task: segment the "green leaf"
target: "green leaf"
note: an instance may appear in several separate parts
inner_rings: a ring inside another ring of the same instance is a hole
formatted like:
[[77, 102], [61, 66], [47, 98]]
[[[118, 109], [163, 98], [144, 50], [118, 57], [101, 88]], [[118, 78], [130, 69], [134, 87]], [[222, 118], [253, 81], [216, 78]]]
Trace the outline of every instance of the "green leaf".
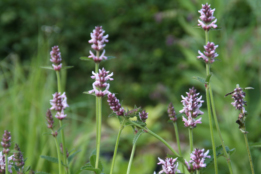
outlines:
[[[96, 159], [96, 155], [92, 155], [90, 158], [90, 163], [92, 167], [95, 167]], [[101, 170], [99, 171], [103, 171], [103, 167], [101, 161], [99, 161], [98, 168]]]
[[75, 152], [68, 157], [68, 162], [70, 163], [75, 155], [81, 151], [82, 150], [79, 150]]
[[138, 139], [143, 132], [143, 130], [139, 130], [136, 134], [133, 139], [133, 145], [135, 145]]
[[114, 117], [118, 115], [114, 112], [111, 113], [111, 115], [110, 113], [108, 117]]
[[41, 66], [40, 68], [44, 69], [53, 70], [54, 70], [52, 66]]
[[83, 166], [81, 169], [81, 171], [85, 170], [90, 171], [94, 171], [95, 173], [96, 174], [101, 174], [102, 171], [101, 170], [94, 167], [88, 166]]
[[66, 67], [62, 67], [62, 69], [70, 69], [74, 67], [75, 66], [64, 66]]
[[202, 83], [205, 84], [205, 79], [197, 76], [198, 77], [193, 76], [195, 77], [191, 77], [196, 80], [197, 80]]
[[84, 57], [80, 57], [81, 60], [87, 61], [94, 60], [92, 58]]
[[212, 73], [210, 73], [206, 78], [205, 82], [206, 81], [208, 84], [212, 75]]
[[181, 116], [182, 118], [183, 113], [180, 113], [176, 115], [176, 116], [178, 120]]
[[261, 142], [257, 142], [259, 143], [252, 143], [251, 142], [250, 147], [258, 148], [261, 148]]
[[146, 125], [147, 124], [141, 121], [132, 121], [134, 122], [142, 127], [145, 127]]
[[31, 168], [31, 166], [25, 166], [23, 169], [24, 173], [30, 170]]
[[244, 89], [248, 90], [251, 89], [255, 89], [252, 87], [246, 87]]
[[95, 93], [91, 93], [91, 94], [88, 92], [82, 92], [85, 94], [96, 96]]
[[53, 163], [58, 163], [58, 159], [53, 157], [47, 156], [45, 156], [41, 155], [40, 157], [47, 160], [48, 161], [49, 161]]

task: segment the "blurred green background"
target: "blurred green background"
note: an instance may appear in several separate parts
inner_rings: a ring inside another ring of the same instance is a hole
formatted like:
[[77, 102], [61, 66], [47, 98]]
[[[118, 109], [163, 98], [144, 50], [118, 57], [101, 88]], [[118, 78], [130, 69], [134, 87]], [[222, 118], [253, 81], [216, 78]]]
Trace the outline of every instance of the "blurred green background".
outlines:
[[[33, 170], [55, 174], [58, 169], [57, 165], [41, 159], [40, 155], [56, 156], [55, 144], [51, 136], [44, 135], [47, 130], [45, 122], [45, 113], [50, 106], [49, 101], [56, 90], [56, 80], [54, 71], [41, 69], [40, 66], [51, 66], [49, 53], [52, 46], [59, 45], [64, 63], [75, 67], [63, 72], [62, 83], [67, 94], [70, 107], [67, 111], [68, 117], [65, 130], [68, 149], [73, 151], [82, 150], [76, 156], [71, 166], [73, 173], [86, 163], [90, 154], [95, 147], [95, 124], [94, 97], [82, 93], [91, 89], [93, 81], [90, 77], [94, 67], [94, 63], [90, 61], [80, 61], [80, 56], [88, 56], [90, 48], [88, 41], [95, 26], [102, 25], [109, 37], [109, 42], [106, 47], [106, 55], [117, 57], [109, 61], [102, 62], [101, 66], [114, 73], [114, 79], [111, 83], [110, 91], [116, 93], [124, 107], [132, 108], [135, 104], [144, 108], [149, 113], [148, 128], [162, 136], [177, 150], [173, 126], [168, 123], [167, 104], [172, 101], [177, 112], [182, 109], [181, 96], [193, 86], [205, 97], [204, 85], [194, 79], [194, 76], [206, 77], [204, 63], [196, 59], [198, 50], [203, 50], [204, 40], [204, 31], [197, 27], [198, 11], [203, 3], [209, 2], [212, 8], [216, 8], [214, 15], [217, 19], [218, 29], [210, 31], [210, 40], [219, 46], [217, 50], [219, 55], [218, 59], [211, 67], [213, 73], [212, 84], [217, 112], [223, 137], [226, 145], [237, 150], [231, 157], [234, 173], [239, 174], [251, 173], [243, 137], [235, 122], [239, 113], [231, 106], [232, 98], [223, 96], [234, 89], [237, 83], [242, 87], [252, 86], [256, 89], [246, 92], [247, 108], [248, 113], [247, 128], [250, 143], [261, 142], [261, 130], [260, 126], [261, 106], [260, 96], [261, 86], [261, 54], [260, 50], [261, 40], [261, 1], [255, 0], [213, 0], [209, 1], [199, 0], [98, 0], [37, 0], [0, 0], [0, 9], [0, 133], [7, 129], [12, 133], [12, 142], [19, 144], [27, 160], [25, 165], [31, 165]], [[138, 141], [136, 153], [131, 173], [151, 174], [161, 168], [156, 166], [157, 157], [165, 158], [170, 152], [163, 144], [149, 135], [143, 134]], [[110, 111], [105, 98], [103, 108], [102, 149], [102, 159], [106, 174], [109, 169], [119, 124], [117, 118], [108, 118]], [[134, 135], [130, 127], [126, 127], [122, 133], [115, 170], [115, 174], [125, 174], [132, 146], [132, 139]], [[195, 147], [200, 148], [211, 149], [210, 135], [205, 102], [202, 110], [206, 113], [202, 116], [203, 123], [194, 130], [194, 139]], [[182, 121], [178, 120], [182, 149], [186, 159], [189, 160], [188, 132]], [[261, 173], [261, 153], [260, 148], [251, 148], [256, 173]], [[219, 157], [219, 173], [226, 174], [228, 170], [224, 157]], [[205, 173], [213, 173], [213, 165], [206, 168]], [[216, 145], [220, 144], [216, 131]]]

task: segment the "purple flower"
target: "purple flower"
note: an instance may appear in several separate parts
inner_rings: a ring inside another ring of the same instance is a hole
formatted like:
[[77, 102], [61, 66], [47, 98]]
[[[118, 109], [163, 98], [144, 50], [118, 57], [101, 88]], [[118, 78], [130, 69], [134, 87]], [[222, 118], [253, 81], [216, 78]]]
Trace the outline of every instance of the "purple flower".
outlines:
[[177, 160], [177, 158], [173, 159], [174, 158], [166, 158], [165, 161], [159, 158], [158, 157], [159, 163], [156, 164], [161, 165], [162, 165], [162, 170], [158, 173], [160, 174], [164, 173], [169, 174], [176, 174], [177, 172], [181, 172], [177, 169], [178, 167], [178, 162], [176, 162]]
[[61, 62], [62, 60], [60, 51], [58, 46], [54, 46], [53, 48], [52, 46], [52, 51], [50, 52], [51, 58], [50, 60], [53, 64], [52, 65], [55, 71], [60, 71], [61, 67], [62, 69], [62, 64]]
[[19, 168], [19, 172], [21, 168], [21, 171], [24, 165], [24, 160], [23, 155], [18, 145], [16, 143], [15, 145], [14, 151], [15, 149], [15, 151], [12, 157], [12, 160], [15, 162], [15, 166]]
[[102, 54], [100, 56], [96, 56], [91, 52], [93, 51], [89, 51], [90, 54], [89, 58], [92, 58], [94, 61], [95, 62], [99, 63], [100, 62], [104, 59], [105, 60], [107, 60], [107, 57], [103, 54], [105, 54], [105, 50], [103, 50]]
[[53, 123], [54, 125], [54, 122], [53, 117], [51, 112], [49, 108], [46, 114], [47, 123], [47, 127], [50, 129], [53, 129], [54, 127]]
[[168, 113], [170, 120], [173, 120], [171, 121], [175, 122], [177, 121], [176, 112], [175, 111], [172, 103], [170, 103], [168, 107]]
[[235, 101], [231, 103], [236, 109], [242, 111], [242, 109], [245, 113], [246, 112], [244, 106], [248, 105], [246, 103], [246, 101], [244, 101], [245, 96], [245, 92], [243, 92], [242, 88], [238, 87], [236, 87], [232, 93], [232, 97], [234, 100]]
[[96, 96], [101, 97], [102, 97], [110, 93], [108, 90], [110, 86], [110, 84], [106, 82], [109, 80], [111, 81], [114, 79], [110, 77], [114, 76], [113, 75], [113, 73], [110, 73], [109, 75], [109, 71], [107, 71], [103, 68], [98, 70], [100, 71], [97, 73], [92, 72], [93, 76], [91, 76], [91, 78], [96, 80], [95, 81], [93, 84], [93, 89], [88, 92], [89, 94], [94, 93], [95, 93]]
[[212, 28], [217, 28], [216, 21], [217, 23], [217, 19], [213, 16], [215, 9], [211, 9], [210, 6], [210, 4], [209, 6], [207, 2], [206, 4], [202, 4], [202, 10], [201, 8], [198, 12], [200, 13], [200, 19], [198, 19], [198, 26], [201, 26], [205, 31], [209, 31]]
[[204, 164], [205, 158], [210, 158], [212, 157], [208, 155], [209, 151], [208, 149], [205, 153], [204, 150], [205, 149], [196, 149], [191, 153], [190, 158], [191, 159], [188, 163], [185, 159], [185, 165], [186, 163], [189, 172], [197, 170], [200, 170], [201, 168], [205, 168], [206, 166], [205, 162]]
[[187, 117], [187, 120], [183, 115], [183, 119], [185, 127], [189, 127], [193, 128], [196, 127], [196, 124], [201, 123], [201, 118], [200, 118], [197, 120], [194, 119], [198, 117], [198, 116], [204, 114], [203, 112], [199, 110], [199, 109], [204, 101], [200, 99], [202, 98], [202, 96], [198, 97], [199, 95], [199, 93], [196, 93], [196, 88], [195, 90], [193, 86], [190, 90], [189, 88], [189, 92], [185, 93], [188, 95], [186, 96], [187, 97], [181, 96], [183, 100], [181, 101], [183, 105], [184, 106], [182, 110], [178, 111], [181, 113], [185, 113]]
[[[5, 156], [1, 151], [0, 153], [0, 173], [4, 173], [5, 171]], [[12, 173], [12, 164], [14, 163], [11, 162], [13, 158], [13, 154], [12, 156], [8, 157], [8, 169], [9, 173]]]
[[64, 114], [64, 110], [60, 110], [62, 111], [57, 112], [55, 116], [57, 119], [62, 120], [68, 115]]
[[215, 51], [218, 46], [219, 45], [216, 45], [212, 42], [208, 42], [207, 45], [204, 46], [205, 52], [204, 50], [204, 55], [199, 49], [198, 52], [199, 56], [197, 56], [198, 59], [202, 58], [205, 62], [206, 63], [212, 63], [216, 60], [215, 59], [218, 55]]
[[92, 43], [92, 46], [91, 46], [94, 50], [99, 51], [100, 51], [107, 45], [103, 43], [108, 42], [108, 34], [104, 36], [102, 35], [106, 32], [102, 29], [102, 26], [96, 26], [92, 33], [90, 34], [91, 38], [91, 40], [89, 40], [89, 43]]
[[89, 43], [93, 44], [90, 46], [95, 50], [99, 52], [99, 51], [103, 50], [102, 55], [93, 55], [95, 54], [91, 51], [88, 53], [90, 53], [89, 58], [91, 58], [97, 63], [101, 62], [104, 58], [105, 61], [107, 58], [105, 55], [105, 52], [104, 47], [106, 46], [105, 42], [108, 42], [108, 35], [103, 36], [103, 35], [105, 32], [102, 28], [102, 26], [96, 26], [92, 33], [91, 34], [91, 40], [89, 40]]
[[57, 93], [57, 92], [53, 94], [53, 98], [54, 99], [50, 100], [51, 107], [50, 110], [55, 110], [60, 112], [66, 108], [70, 106], [67, 103], [67, 98], [65, 92], [61, 95], [61, 93]]
[[108, 102], [110, 107], [116, 114], [117, 115], [119, 116], [123, 116], [124, 114], [124, 109], [119, 102], [119, 101], [115, 96], [115, 94], [110, 93], [106, 96], [108, 97], [107, 102]]
[[1, 144], [3, 148], [3, 152], [4, 154], [8, 154], [10, 150], [9, 149], [10, 145], [11, 147], [11, 133], [6, 130], [5, 129], [3, 136]]
[[148, 113], [144, 110], [140, 112], [139, 113], [139, 117], [141, 121], [145, 123], [147, 118], [148, 118]]

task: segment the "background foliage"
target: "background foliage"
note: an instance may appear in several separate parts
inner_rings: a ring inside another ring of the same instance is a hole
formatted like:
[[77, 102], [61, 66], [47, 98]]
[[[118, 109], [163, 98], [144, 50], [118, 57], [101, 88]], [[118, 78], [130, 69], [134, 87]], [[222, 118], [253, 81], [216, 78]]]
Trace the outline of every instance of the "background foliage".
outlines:
[[[197, 60], [197, 50], [202, 50], [204, 42], [204, 32], [197, 27], [198, 11], [206, 1], [194, 0], [167, 0], [163, 1], [155, 0], [130, 0], [126, 1], [114, 0], [80, 0], [76, 1], [64, 0], [25, 1], [9, 0], [1, 0], [0, 5], [0, 99], [0, 131], [7, 129], [11, 131], [13, 142], [19, 144], [23, 150], [27, 165], [31, 165], [34, 170], [50, 172], [56, 170], [57, 166], [41, 159], [40, 155], [56, 156], [53, 138], [42, 134], [47, 131], [45, 123], [45, 113], [49, 105], [50, 96], [56, 89], [54, 72], [40, 69], [40, 66], [50, 65], [49, 60], [49, 52], [52, 45], [59, 45], [61, 50], [64, 62], [75, 67], [63, 73], [63, 85], [68, 95], [70, 108], [68, 112], [69, 117], [65, 131], [69, 149], [80, 150], [73, 162], [72, 168], [74, 172], [86, 162], [95, 145], [94, 118], [94, 97], [81, 93], [90, 89], [92, 81], [89, 77], [94, 68], [94, 63], [80, 61], [79, 57], [88, 55], [90, 48], [88, 42], [90, 33], [96, 25], [102, 25], [109, 35], [109, 42], [106, 47], [106, 55], [117, 56], [113, 60], [102, 62], [102, 66], [114, 73], [114, 80], [111, 84], [111, 91], [117, 93], [117, 97], [122, 100], [123, 105], [130, 108], [134, 105], [141, 106], [149, 112], [148, 127], [162, 136], [176, 148], [175, 139], [172, 125], [167, 123], [167, 106], [169, 102], [173, 102], [177, 112], [182, 108], [180, 95], [184, 95], [188, 88], [195, 86], [205, 99], [204, 86], [193, 78], [193, 76], [205, 76], [204, 63]], [[259, 123], [260, 119], [261, 63], [260, 53], [261, 27], [260, 1], [250, 0], [223, 0], [215, 1], [208, 1], [212, 8], [216, 8], [215, 14], [219, 29], [210, 31], [210, 40], [218, 44], [219, 61], [215, 62], [211, 67], [214, 74], [212, 80], [216, 106], [225, 144], [237, 150], [232, 156], [233, 168], [236, 173], [249, 173], [250, 169], [243, 138], [237, 127], [236, 121], [238, 113], [231, 107], [231, 97], [224, 98], [225, 94], [232, 91], [238, 83], [241, 87], [252, 86], [255, 90], [247, 91], [248, 110], [249, 116], [247, 122], [250, 142], [260, 142], [260, 132]], [[132, 172], [149, 174], [158, 169], [156, 165], [157, 157], [165, 158], [169, 151], [155, 139], [144, 134], [139, 140]], [[116, 118], [107, 118], [110, 112], [104, 99], [102, 150], [104, 168], [109, 169], [113, 149], [119, 124]], [[123, 132], [115, 170], [115, 174], [119, 174], [126, 170], [131, 148], [133, 133], [131, 129], [126, 128]], [[196, 128], [194, 141], [197, 147], [210, 149], [211, 147], [207, 115], [203, 116], [203, 124]], [[188, 133], [179, 119], [182, 148], [188, 160]], [[257, 148], [252, 149], [256, 172], [261, 173], [260, 159], [261, 151]], [[228, 173], [224, 158], [219, 158], [220, 173]], [[205, 172], [213, 171], [212, 165]], [[217, 145], [221, 143], [216, 135]], [[206, 112], [206, 104], [202, 110]]]

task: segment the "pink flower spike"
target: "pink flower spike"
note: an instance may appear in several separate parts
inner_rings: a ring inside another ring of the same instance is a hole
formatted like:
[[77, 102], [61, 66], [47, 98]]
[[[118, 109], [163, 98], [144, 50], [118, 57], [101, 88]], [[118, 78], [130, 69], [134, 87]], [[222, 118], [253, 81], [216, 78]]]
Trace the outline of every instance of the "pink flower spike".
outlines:
[[103, 35], [105, 32], [102, 28], [102, 26], [97, 26], [90, 35], [91, 36], [91, 40], [89, 40], [89, 44], [90, 43], [93, 45], [91, 46], [94, 50], [99, 51], [101, 51], [106, 45], [103, 43], [108, 42], [108, 35], [103, 36]]
[[96, 96], [102, 97], [110, 93], [109, 89], [110, 85], [111, 84], [107, 83], [108, 80], [112, 81], [114, 79], [110, 77], [114, 74], [107, 71], [103, 68], [98, 70], [100, 71], [97, 73], [92, 72], [93, 75], [90, 77], [93, 79], [95, 79], [95, 81], [92, 86], [94, 88], [87, 93], [95, 93]]
[[162, 170], [158, 173], [161, 174], [163, 173], [168, 174], [178, 174], [176, 173], [181, 172], [177, 169], [178, 167], [178, 162], [176, 162], [177, 160], [177, 158], [173, 159], [174, 158], [166, 158], [165, 161], [159, 158], [158, 157], [159, 163], [156, 164], [161, 165], [162, 165]]
[[200, 19], [198, 21], [198, 26], [202, 26], [200, 27], [202, 28], [206, 31], [208, 31], [212, 28], [217, 28], [217, 25], [215, 24], [217, 21], [217, 19], [213, 16], [215, 9], [211, 9], [209, 4], [208, 6], [208, 3], [207, 2], [205, 5], [202, 5], [202, 10], [201, 8], [198, 12], [200, 13], [200, 17], [199, 17]]
[[60, 71], [61, 67], [62, 69], [62, 65], [61, 61], [62, 61], [60, 50], [58, 46], [54, 46], [53, 45], [52, 50], [50, 53], [51, 59], [49, 60], [53, 63], [52, 65], [55, 71]]
[[199, 55], [200, 56], [197, 56], [198, 59], [202, 58], [205, 62], [206, 63], [212, 63], [216, 60], [214, 59], [219, 55], [216, 52], [216, 47], [217, 49], [218, 45], [216, 45], [212, 42], [208, 42], [207, 45], [204, 46], [205, 52], [204, 50], [204, 54], [200, 51], [198, 51]]

